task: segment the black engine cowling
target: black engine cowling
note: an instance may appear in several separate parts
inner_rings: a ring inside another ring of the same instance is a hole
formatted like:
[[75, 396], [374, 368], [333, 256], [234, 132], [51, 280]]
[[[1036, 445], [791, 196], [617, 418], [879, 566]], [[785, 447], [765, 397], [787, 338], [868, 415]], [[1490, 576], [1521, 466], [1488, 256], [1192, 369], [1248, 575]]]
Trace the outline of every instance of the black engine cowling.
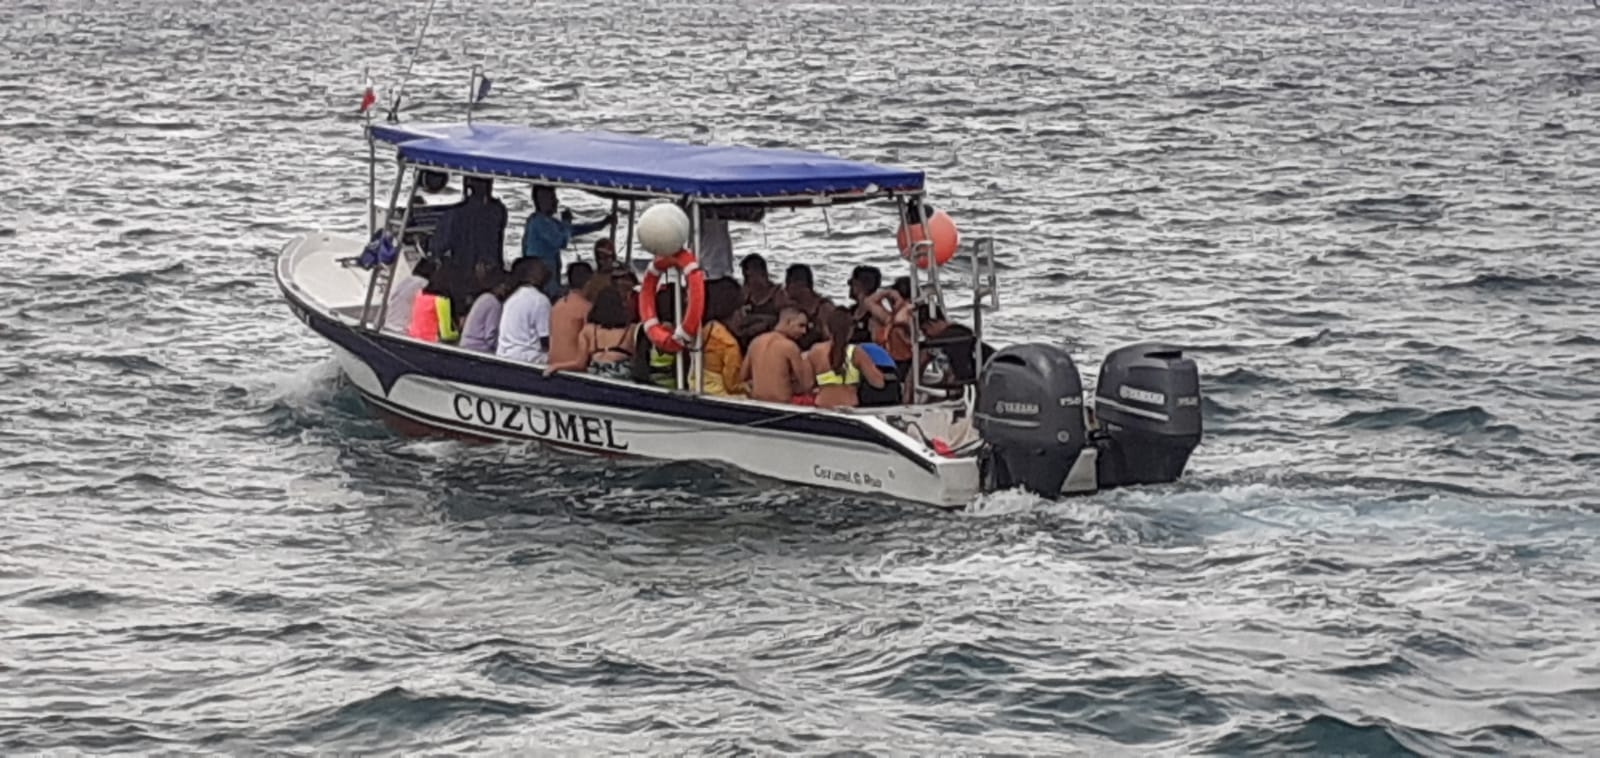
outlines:
[[1019, 486], [1044, 497], [1056, 497], [1084, 447], [1088, 444], [1081, 377], [1069, 352], [1059, 347], [1043, 344], [1025, 344], [1006, 348], [991, 356], [979, 378], [978, 407], [975, 416], [976, 426], [987, 445], [983, 461], [985, 490], [994, 491]]
[[1117, 349], [1104, 358], [1096, 388], [1094, 411], [1100, 427], [1096, 442], [1098, 453], [1096, 471], [1099, 488], [1173, 482], [1180, 477], [1192, 452], [1198, 446], [1202, 432], [1198, 368], [1192, 359], [1185, 357], [1179, 347], [1158, 343], [1141, 343]]

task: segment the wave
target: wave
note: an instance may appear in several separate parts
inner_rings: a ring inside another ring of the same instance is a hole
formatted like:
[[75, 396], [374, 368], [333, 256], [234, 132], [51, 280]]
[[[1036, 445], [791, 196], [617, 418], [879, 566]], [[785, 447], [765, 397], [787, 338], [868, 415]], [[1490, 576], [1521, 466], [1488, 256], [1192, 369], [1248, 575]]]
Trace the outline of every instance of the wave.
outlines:
[[1336, 206], [1334, 216], [1380, 222], [1419, 225], [1430, 224], [1443, 218], [1444, 211], [1439, 198], [1420, 194], [1407, 194], [1397, 197], [1372, 197], [1343, 202]]
[[1452, 434], [1461, 434], [1488, 429], [1495, 417], [1481, 407], [1476, 405], [1434, 412], [1414, 407], [1393, 407], [1375, 411], [1364, 411], [1349, 413], [1329, 426], [1374, 430], [1388, 430], [1403, 427], [1411, 427]]
[[1476, 275], [1468, 280], [1439, 285], [1441, 289], [1473, 289], [1491, 292], [1513, 292], [1540, 289], [1562, 289], [1585, 288], [1589, 285], [1576, 277], [1556, 274], [1527, 275], [1485, 273]]
[[365, 750], [377, 749], [375, 743], [391, 746], [405, 744], [414, 733], [447, 723], [458, 729], [464, 728], [461, 721], [514, 720], [556, 710], [559, 705], [538, 706], [528, 703], [467, 695], [438, 695], [418, 693], [403, 687], [395, 686], [331, 709], [306, 714], [298, 719], [302, 724], [281, 734], [295, 744], [358, 744]]
[[124, 602], [128, 599], [119, 595], [92, 589], [55, 589], [34, 594], [23, 601], [24, 605], [42, 608], [60, 608], [74, 610], [97, 610]]

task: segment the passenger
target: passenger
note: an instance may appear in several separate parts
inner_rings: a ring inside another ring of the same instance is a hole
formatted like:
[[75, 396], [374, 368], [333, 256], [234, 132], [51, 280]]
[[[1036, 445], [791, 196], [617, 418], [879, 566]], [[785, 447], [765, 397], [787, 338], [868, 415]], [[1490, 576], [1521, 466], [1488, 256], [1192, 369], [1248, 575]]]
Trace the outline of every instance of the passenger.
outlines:
[[[978, 365], [974, 355], [975, 334], [969, 327], [953, 322], [944, 314], [934, 313], [927, 303], [917, 307], [919, 326], [924, 337], [923, 344], [926, 349], [922, 351], [920, 362], [925, 369], [935, 354], [943, 354], [949, 371], [938, 383], [945, 386], [969, 384], [976, 381]], [[994, 351], [984, 344], [982, 359], [986, 362]]]
[[599, 238], [594, 244], [593, 251], [595, 272], [602, 275], [613, 276], [620, 271], [620, 267], [616, 254], [614, 241], [609, 238]]
[[[586, 322], [578, 338], [580, 356], [564, 363], [552, 362], [546, 374], [559, 370], [580, 370], [610, 378], [625, 379], [630, 378], [637, 325], [630, 325], [621, 295], [612, 287], [604, 286], [604, 280], [597, 277], [591, 284], [594, 299], [586, 317]], [[602, 282], [602, 286], [594, 287], [594, 281]]]
[[441, 266], [433, 271], [426, 286], [414, 297], [408, 334], [413, 338], [429, 342], [455, 342], [459, 337], [453, 315], [452, 300], [447, 283], [451, 274]]
[[639, 321], [639, 314], [638, 303], [640, 282], [637, 276], [630, 270], [623, 269], [613, 274], [612, 280], [616, 289], [623, 298], [630, 323]]
[[385, 317], [385, 330], [397, 333], [409, 333], [413, 303], [417, 296], [428, 283], [429, 279], [438, 266], [433, 258], [423, 258], [414, 265], [409, 275], [393, 283], [388, 298]]
[[815, 398], [812, 392], [815, 386], [815, 376], [795, 340], [806, 333], [809, 325], [805, 313], [789, 306], [780, 312], [777, 326], [771, 331], [756, 337], [743, 364], [740, 378], [746, 385], [751, 398], [765, 401], [801, 405], [815, 405]]
[[882, 288], [882, 272], [876, 266], [855, 266], [848, 281], [849, 293], [852, 300], [852, 309], [855, 325], [850, 341], [854, 343], [872, 342], [872, 311], [866, 304], [866, 300]]
[[837, 308], [830, 311], [822, 329], [824, 339], [807, 351], [806, 358], [816, 377], [816, 406], [824, 408], [855, 407], [860, 404], [858, 389], [863, 379], [872, 387], [882, 389], [886, 380], [869, 355], [848, 340], [854, 329], [854, 322], [850, 312]]
[[890, 288], [875, 293], [868, 297], [864, 304], [872, 314], [872, 326], [873, 342], [884, 348], [895, 362], [897, 375], [903, 383], [910, 377], [912, 351], [911, 332], [911, 285], [909, 277], [898, 277]]
[[[542, 260], [550, 272], [561, 272], [561, 251], [567, 247], [573, 237], [592, 233], [615, 222], [615, 213], [597, 221], [580, 224], [573, 224], [571, 209], [563, 209], [557, 219], [557, 196], [554, 188], [547, 186], [535, 186], [531, 191], [536, 210], [526, 221], [522, 246], [522, 257]], [[548, 284], [545, 288], [547, 296], [553, 299], [559, 295], [556, 284]]]
[[[635, 382], [677, 389], [677, 354], [659, 351], [650, 340], [645, 330], [641, 328], [636, 332], [632, 376]], [[660, 288], [655, 294], [656, 311], [660, 322], [671, 331], [675, 325], [674, 287], [669, 285]]]
[[784, 291], [785, 303], [802, 311], [806, 316], [810, 325], [808, 331], [797, 340], [802, 350], [807, 350], [822, 339], [821, 324], [829, 311], [835, 308], [832, 302], [815, 292], [812, 269], [807, 264], [792, 264], [786, 271]]
[[744, 281], [738, 331], [736, 335], [746, 349], [755, 336], [770, 330], [775, 326], [783, 301], [783, 290], [771, 280], [766, 260], [760, 254], [751, 254], [741, 260], [740, 264]]
[[482, 270], [479, 295], [475, 299], [462, 328], [460, 346], [466, 349], [492, 354], [496, 353], [503, 302], [511, 290], [512, 281], [504, 269], [486, 268]]
[[708, 282], [706, 286], [706, 322], [703, 331], [703, 365], [702, 390], [705, 394], [721, 396], [739, 396], [746, 392], [741, 379], [743, 363], [740, 345], [728, 323], [738, 313], [741, 292], [739, 285], [729, 277]]
[[550, 352], [551, 365], [570, 363], [579, 356], [578, 337], [584, 326], [585, 320], [592, 303], [592, 295], [586, 295], [584, 288], [593, 280], [593, 268], [587, 262], [575, 261], [569, 265], [567, 271], [568, 289], [552, 307], [550, 318], [551, 337]]
[[454, 304], [461, 313], [470, 308], [478, 266], [504, 268], [504, 237], [508, 211], [503, 202], [492, 195], [492, 180], [468, 176], [464, 181], [467, 198], [443, 217], [430, 243], [430, 251], [441, 259], [440, 265], [450, 272], [449, 284]]
[[551, 303], [543, 291], [551, 274], [540, 260], [532, 258], [524, 258], [517, 261], [511, 268], [512, 292], [503, 304], [495, 355], [508, 359], [538, 365], [547, 363], [550, 343], [550, 323]]
[[866, 386], [858, 387], [859, 407], [881, 407], [903, 404], [905, 391], [895, 363], [885, 349], [875, 343], [869, 341], [857, 343], [857, 348], [869, 356], [884, 378], [883, 387]]

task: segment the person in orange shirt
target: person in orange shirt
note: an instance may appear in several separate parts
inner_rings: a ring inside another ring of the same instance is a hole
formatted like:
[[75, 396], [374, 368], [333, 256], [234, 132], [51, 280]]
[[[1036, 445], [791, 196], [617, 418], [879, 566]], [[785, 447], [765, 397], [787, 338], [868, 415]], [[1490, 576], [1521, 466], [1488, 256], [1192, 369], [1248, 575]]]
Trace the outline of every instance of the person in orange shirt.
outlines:
[[449, 285], [453, 272], [446, 267], [440, 266], [431, 273], [427, 285], [414, 297], [411, 316], [407, 332], [410, 337], [429, 342], [455, 343], [459, 338], [459, 332], [456, 327]]
[[743, 355], [738, 341], [728, 322], [732, 320], [742, 305], [742, 293], [740, 285], [732, 279], [719, 279], [706, 283], [706, 322], [703, 333], [703, 392], [710, 395], [727, 396], [744, 396], [746, 389], [741, 379]]

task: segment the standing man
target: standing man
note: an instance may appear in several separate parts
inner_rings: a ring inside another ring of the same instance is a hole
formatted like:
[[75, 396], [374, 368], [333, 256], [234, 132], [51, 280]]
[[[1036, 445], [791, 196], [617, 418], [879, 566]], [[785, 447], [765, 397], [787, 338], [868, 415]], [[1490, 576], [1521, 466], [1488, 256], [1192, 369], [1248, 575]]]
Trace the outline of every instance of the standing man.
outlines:
[[[557, 218], [557, 198], [554, 188], [547, 186], [535, 186], [531, 192], [536, 211], [528, 217], [525, 227], [522, 248], [522, 257], [542, 260], [548, 272], [562, 272], [561, 253], [574, 237], [595, 232], [615, 222], [615, 214], [609, 214], [604, 218], [591, 223], [573, 224], [571, 209], [563, 209]], [[544, 287], [546, 296], [552, 300], [559, 295], [559, 282], [553, 275]]]
[[466, 199], [447, 213], [430, 241], [430, 252], [440, 257], [440, 265], [448, 269], [452, 301], [458, 312], [464, 313], [470, 310], [481, 269], [504, 269], [504, 237], [508, 216], [505, 204], [492, 195], [492, 180], [468, 176], [463, 183], [467, 193]]

